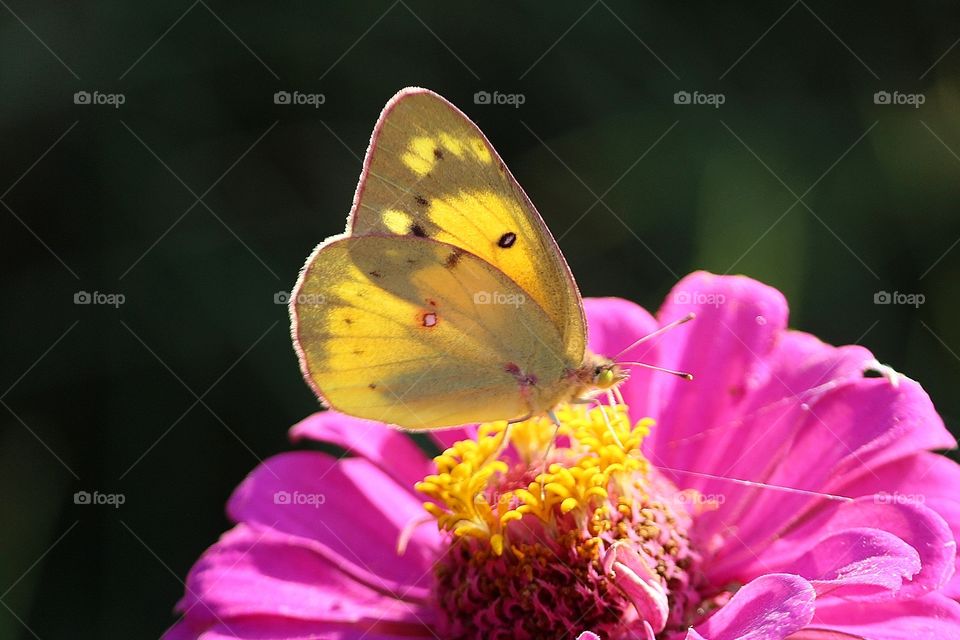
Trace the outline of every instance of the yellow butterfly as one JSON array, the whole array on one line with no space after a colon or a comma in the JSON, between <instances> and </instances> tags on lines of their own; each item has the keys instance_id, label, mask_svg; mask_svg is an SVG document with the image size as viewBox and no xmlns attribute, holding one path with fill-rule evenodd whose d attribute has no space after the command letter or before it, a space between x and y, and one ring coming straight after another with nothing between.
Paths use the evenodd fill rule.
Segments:
<instances>
[{"instance_id":1,"label":"yellow butterfly","mask_svg":"<svg viewBox=\"0 0 960 640\"><path fill-rule=\"evenodd\" d=\"M561 252L538 213L482 132L461 111L439 95L424 89L407 87L388 101L372 133L345 233L327 239L313 251L302 270L290 302L293 340L305 378L325 405L344 413L416 431L498 420L514 421L549 412L553 407L617 385L627 374L617 363L586 351L586 325L580 294Z\"/></svg>"}]
</instances>

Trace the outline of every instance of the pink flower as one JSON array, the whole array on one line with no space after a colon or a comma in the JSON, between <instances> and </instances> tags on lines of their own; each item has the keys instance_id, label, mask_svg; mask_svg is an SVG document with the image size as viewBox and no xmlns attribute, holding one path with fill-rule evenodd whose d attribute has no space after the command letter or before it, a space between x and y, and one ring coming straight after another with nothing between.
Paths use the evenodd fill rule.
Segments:
<instances>
[{"instance_id":1,"label":"pink flower","mask_svg":"<svg viewBox=\"0 0 960 640\"><path fill-rule=\"evenodd\" d=\"M637 305L618 299L586 300L593 352L611 355L657 327L695 310L697 320L636 348L629 358L695 373L693 382L635 368L622 389L632 419L653 418L633 426L615 409L604 414L625 447L611 447L594 411L571 408L544 477L528 453L541 451L536 420L511 432L511 451L493 453L501 431L489 426L431 434L447 452L437 459L441 474L408 436L380 425L329 412L313 415L294 427L291 437L335 444L353 456L343 459L313 450L276 455L254 470L229 499L228 513L237 524L194 565L177 610L184 615L165 638L394 640L409 638L500 637L665 638L687 640L803 640L960 638L960 579L954 575L960 514L960 467L930 450L956 446L920 385L877 364L866 348L832 347L807 334L786 329L787 306L780 292L746 278L695 273L678 284L655 319ZM431 498L429 526L416 486ZM643 456L623 454L642 441ZM480 483L472 494L461 491L471 481Z\"/></svg>"}]
</instances>

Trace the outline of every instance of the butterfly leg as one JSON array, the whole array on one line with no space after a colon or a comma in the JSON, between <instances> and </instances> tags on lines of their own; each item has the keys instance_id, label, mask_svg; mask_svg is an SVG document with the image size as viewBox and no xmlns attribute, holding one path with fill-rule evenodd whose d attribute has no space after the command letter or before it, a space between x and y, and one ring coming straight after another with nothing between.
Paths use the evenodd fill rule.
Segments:
<instances>
[{"instance_id":1,"label":"butterfly leg","mask_svg":"<svg viewBox=\"0 0 960 640\"><path fill-rule=\"evenodd\" d=\"M556 441L561 424L558 418L552 409L547 412L548 416L555 425L554 432L550 441L544 453L542 474L546 474L548 470L548 464L549 455ZM541 500L545 502L546 499L544 485L541 482Z\"/></svg>"},{"instance_id":2,"label":"butterfly leg","mask_svg":"<svg viewBox=\"0 0 960 640\"><path fill-rule=\"evenodd\" d=\"M613 428L612 424L608 417L604 406L601 402L597 401L597 406L599 409L609 432L613 438L615 443L622 449L624 449L624 446Z\"/></svg>"},{"instance_id":3,"label":"butterfly leg","mask_svg":"<svg viewBox=\"0 0 960 640\"><path fill-rule=\"evenodd\" d=\"M623 449L624 446L613 428L605 409L605 406L597 398L578 398L571 401L572 404L595 404L600 411L608 430L610 433L615 443ZM608 389L607 394L608 400L612 406L614 403L613 395Z\"/></svg>"},{"instance_id":4,"label":"butterfly leg","mask_svg":"<svg viewBox=\"0 0 960 640\"><path fill-rule=\"evenodd\" d=\"M612 393L616 399L618 404L624 405L626 404L623 396L618 386L614 386L611 390Z\"/></svg>"},{"instance_id":5,"label":"butterfly leg","mask_svg":"<svg viewBox=\"0 0 960 640\"><path fill-rule=\"evenodd\" d=\"M523 420L513 420L508 421L501 435L501 441L495 452L491 456L488 460L495 460L500 458L509 445L510 441L510 433L512 425Z\"/></svg>"}]
</instances>

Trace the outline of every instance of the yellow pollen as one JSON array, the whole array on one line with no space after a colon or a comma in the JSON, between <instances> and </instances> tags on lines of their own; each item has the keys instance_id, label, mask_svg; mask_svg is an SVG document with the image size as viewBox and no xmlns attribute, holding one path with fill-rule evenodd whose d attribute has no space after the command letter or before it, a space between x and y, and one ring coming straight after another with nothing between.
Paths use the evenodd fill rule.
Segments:
<instances>
[{"instance_id":1,"label":"yellow pollen","mask_svg":"<svg viewBox=\"0 0 960 640\"><path fill-rule=\"evenodd\" d=\"M642 494L643 482L649 471L649 463L640 452L640 445L654 422L646 418L631 427L626 405L617 405L591 409L578 405L561 405L555 412L560 424L558 428L546 417L537 417L509 426L509 442L520 462L515 462L502 445L507 429L506 421L480 425L476 440L459 441L435 458L436 472L417 484L416 489L430 499L423 507L437 520L439 528L460 536L487 540L493 553L499 557L509 547L514 554L521 551L509 545L509 525L527 517L536 518L546 526L556 526L566 519L586 524L594 536L611 528L608 497L618 495L616 510L628 514L633 508L633 500L621 496ZM543 459L549 450L550 462L545 471ZM559 441L551 445L555 430Z\"/></svg>"}]
</instances>

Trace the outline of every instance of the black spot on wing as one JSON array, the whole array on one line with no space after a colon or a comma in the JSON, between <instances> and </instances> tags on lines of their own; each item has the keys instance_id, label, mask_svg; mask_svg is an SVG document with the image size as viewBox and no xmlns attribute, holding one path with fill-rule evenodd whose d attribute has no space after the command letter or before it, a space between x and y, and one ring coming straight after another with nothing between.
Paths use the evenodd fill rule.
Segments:
<instances>
[{"instance_id":1,"label":"black spot on wing","mask_svg":"<svg viewBox=\"0 0 960 640\"><path fill-rule=\"evenodd\" d=\"M413 223L410 228L410 233L417 237L421 237L422 238L427 236L426 230L418 223Z\"/></svg>"},{"instance_id":2,"label":"black spot on wing","mask_svg":"<svg viewBox=\"0 0 960 640\"><path fill-rule=\"evenodd\" d=\"M428 205L428 201L421 195L418 194L414 196L414 198L416 203L421 206L426 206Z\"/></svg>"},{"instance_id":3,"label":"black spot on wing","mask_svg":"<svg viewBox=\"0 0 960 640\"><path fill-rule=\"evenodd\" d=\"M434 148L433 153L434 157L438 160L443 160L444 156L443 152L438 148Z\"/></svg>"},{"instance_id":4,"label":"black spot on wing","mask_svg":"<svg viewBox=\"0 0 960 640\"><path fill-rule=\"evenodd\" d=\"M510 248L515 244L517 237L514 232L507 232L502 235L497 242L497 245L502 248Z\"/></svg>"},{"instance_id":5,"label":"black spot on wing","mask_svg":"<svg viewBox=\"0 0 960 640\"><path fill-rule=\"evenodd\" d=\"M449 254L445 260L445 267L448 269L454 269L460 262L465 252L461 248L457 247Z\"/></svg>"}]
</instances>

